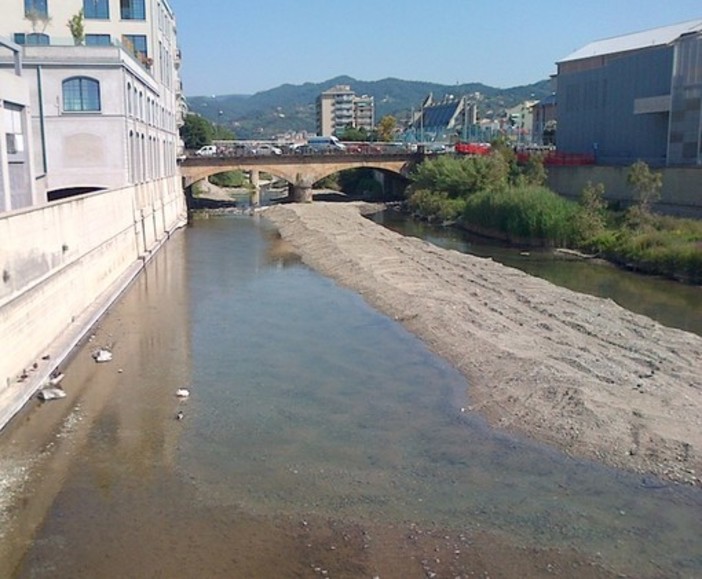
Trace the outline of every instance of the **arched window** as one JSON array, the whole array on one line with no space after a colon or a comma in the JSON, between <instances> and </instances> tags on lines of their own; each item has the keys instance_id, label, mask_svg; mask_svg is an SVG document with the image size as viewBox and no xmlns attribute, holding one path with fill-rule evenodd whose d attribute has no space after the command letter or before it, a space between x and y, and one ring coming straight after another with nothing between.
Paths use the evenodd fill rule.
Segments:
<instances>
[{"instance_id":1,"label":"arched window","mask_svg":"<svg viewBox=\"0 0 702 579\"><path fill-rule=\"evenodd\" d=\"M63 81L62 85L63 99L63 110L67 112L86 111L101 111L100 89L99 82L93 79L85 77L74 77Z\"/></svg>"}]
</instances>

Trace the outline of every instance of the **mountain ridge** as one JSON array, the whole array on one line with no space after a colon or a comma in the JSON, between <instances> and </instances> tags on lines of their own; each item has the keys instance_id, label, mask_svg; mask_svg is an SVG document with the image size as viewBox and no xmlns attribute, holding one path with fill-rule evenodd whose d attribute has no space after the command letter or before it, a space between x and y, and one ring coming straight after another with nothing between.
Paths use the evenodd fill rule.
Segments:
<instances>
[{"instance_id":1,"label":"mountain ridge","mask_svg":"<svg viewBox=\"0 0 702 579\"><path fill-rule=\"evenodd\" d=\"M406 120L413 108L418 108L430 92L438 100L447 95L461 96L481 94L477 101L479 118L493 118L502 114L505 110L527 100L539 100L553 93L548 79L531 84L502 89L476 82L453 85L445 85L424 81L409 81L390 77L375 81L362 81L343 74L321 82L307 82L297 85L288 83L249 95L240 94L187 97L189 109L215 123L231 128L239 138L265 138L288 131L301 131L314 132L316 123L315 102L320 93L338 84L349 85L356 94L373 96L375 101L375 114L376 120L386 115L393 115L400 121Z\"/></svg>"}]
</instances>

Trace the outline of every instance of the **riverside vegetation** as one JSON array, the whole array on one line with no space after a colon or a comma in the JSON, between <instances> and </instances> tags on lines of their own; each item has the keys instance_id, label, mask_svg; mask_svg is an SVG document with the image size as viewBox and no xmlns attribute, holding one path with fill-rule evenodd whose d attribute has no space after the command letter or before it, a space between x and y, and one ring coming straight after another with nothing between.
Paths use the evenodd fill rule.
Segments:
<instances>
[{"instance_id":1,"label":"riverside vegetation","mask_svg":"<svg viewBox=\"0 0 702 579\"><path fill-rule=\"evenodd\" d=\"M524 165L518 165L513 151L504 143L496 143L492 155L480 157L463 157L441 156L424 162L413 173L407 201L410 211L420 218L452 224L483 234L522 244L569 248L596 255L624 267L695 284L702 284L702 221L677 218L655 214L651 208L660 197L663 177L640 161L630 166L627 179L634 192L634 203L624 210L608 206L603 185L590 183L585 187L578 202L563 198L546 187L546 172L542 159L535 155Z\"/></svg>"}]
</instances>

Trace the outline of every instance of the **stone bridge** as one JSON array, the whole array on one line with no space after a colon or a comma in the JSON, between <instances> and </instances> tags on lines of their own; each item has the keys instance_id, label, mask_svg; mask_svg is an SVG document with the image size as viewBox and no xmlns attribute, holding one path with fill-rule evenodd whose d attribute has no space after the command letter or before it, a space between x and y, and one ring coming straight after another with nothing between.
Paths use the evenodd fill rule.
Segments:
<instances>
[{"instance_id":1,"label":"stone bridge","mask_svg":"<svg viewBox=\"0 0 702 579\"><path fill-rule=\"evenodd\" d=\"M251 180L256 189L256 197L254 201L257 205L259 192L258 183L259 172L265 172L290 183L293 200L297 202L310 202L312 198L312 185L325 177L341 171L358 168L370 168L386 171L407 177L414 166L423 159L423 155L416 153L383 153L375 154L331 153L315 154L268 155L264 156L215 156L207 157L189 156L182 160L180 166L185 188L189 187L196 182L218 173L239 170L251 172Z\"/></svg>"}]
</instances>

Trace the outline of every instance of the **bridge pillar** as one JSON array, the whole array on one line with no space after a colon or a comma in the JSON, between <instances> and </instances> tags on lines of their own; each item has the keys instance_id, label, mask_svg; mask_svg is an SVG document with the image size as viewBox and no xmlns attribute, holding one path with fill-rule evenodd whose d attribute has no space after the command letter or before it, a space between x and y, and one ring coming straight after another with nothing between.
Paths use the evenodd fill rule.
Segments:
<instances>
[{"instance_id":1,"label":"bridge pillar","mask_svg":"<svg viewBox=\"0 0 702 579\"><path fill-rule=\"evenodd\" d=\"M250 196L250 203L252 207L256 207L260 205L260 174L258 170L251 169L250 174L250 180L253 187L252 192Z\"/></svg>"},{"instance_id":2,"label":"bridge pillar","mask_svg":"<svg viewBox=\"0 0 702 579\"><path fill-rule=\"evenodd\" d=\"M308 203L312 202L313 198L313 190L311 185L301 185L297 184L293 186L293 201L297 203Z\"/></svg>"},{"instance_id":3,"label":"bridge pillar","mask_svg":"<svg viewBox=\"0 0 702 579\"><path fill-rule=\"evenodd\" d=\"M295 182L293 185L292 192L293 202L300 203L310 203L313 199L312 197L313 191L312 187L313 183L310 177L305 175L298 174Z\"/></svg>"}]
</instances>

